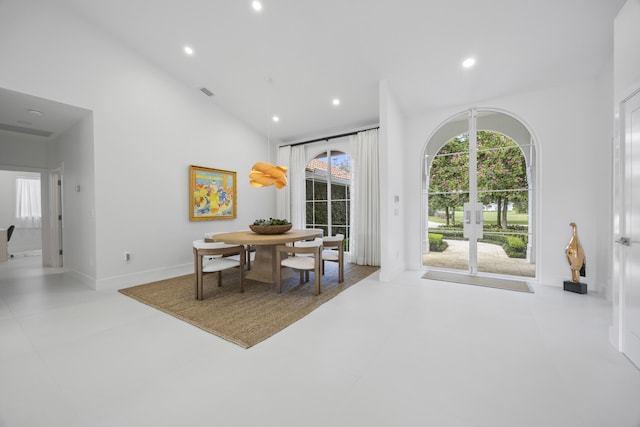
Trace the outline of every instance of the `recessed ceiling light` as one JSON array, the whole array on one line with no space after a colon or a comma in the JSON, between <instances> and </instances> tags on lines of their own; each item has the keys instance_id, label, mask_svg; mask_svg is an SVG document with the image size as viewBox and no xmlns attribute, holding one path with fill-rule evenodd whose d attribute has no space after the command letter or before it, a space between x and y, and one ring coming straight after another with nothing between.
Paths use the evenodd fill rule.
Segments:
<instances>
[{"instance_id":1,"label":"recessed ceiling light","mask_svg":"<svg viewBox=\"0 0 640 427\"><path fill-rule=\"evenodd\" d=\"M340 104L340 99L336 98L332 100L332 104L335 106L341 105Z\"/></svg>"},{"instance_id":2,"label":"recessed ceiling light","mask_svg":"<svg viewBox=\"0 0 640 427\"><path fill-rule=\"evenodd\" d=\"M184 52L188 55L190 56L194 54L194 49L189 46L185 46L184 48Z\"/></svg>"},{"instance_id":3,"label":"recessed ceiling light","mask_svg":"<svg viewBox=\"0 0 640 427\"><path fill-rule=\"evenodd\" d=\"M474 66L476 61L474 58L468 58L464 60L462 64L464 68L469 68Z\"/></svg>"},{"instance_id":4,"label":"recessed ceiling light","mask_svg":"<svg viewBox=\"0 0 640 427\"><path fill-rule=\"evenodd\" d=\"M43 112L38 110L32 109L28 109L27 112L32 115L37 116L42 116L43 114Z\"/></svg>"},{"instance_id":5,"label":"recessed ceiling light","mask_svg":"<svg viewBox=\"0 0 640 427\"><path fill-rule=\"evenodd\" d=\"M256 11L261 11L263 6L262 7L262 3L259 1L253 1L252 4L252 8Z\"/></svg>"},{"instance_id":6,"label":"recessed ceiling light","mask_svg":"<svg viewBox=\"0 0 640 427\"><path fill-rule=\"evenodd\" d=\"M278 116L273 116L272 118L273 122L279 122L279 120L280 120Z\"/></svg>"}]
</instances>

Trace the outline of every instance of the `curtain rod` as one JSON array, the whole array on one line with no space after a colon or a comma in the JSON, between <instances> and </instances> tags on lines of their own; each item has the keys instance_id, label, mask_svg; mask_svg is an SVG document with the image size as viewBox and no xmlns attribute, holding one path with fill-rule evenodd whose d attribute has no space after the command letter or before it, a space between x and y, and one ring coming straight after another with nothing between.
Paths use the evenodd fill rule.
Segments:
<instances>
[{"instance_id":1,"label":"curtain rod","mask_svg":"<svg viewBox=\"0 0 640 427\"><path fill-rule=\"evenodd\" d=\"M281 145L282 146L292 146L290 147L301 145L322 141L327 141L331 139L354 135L358 133L375 129L379 129L379 126L369 128L360 130L341 134L325 137L307 141Z\"/></svg>"}]
</instances>

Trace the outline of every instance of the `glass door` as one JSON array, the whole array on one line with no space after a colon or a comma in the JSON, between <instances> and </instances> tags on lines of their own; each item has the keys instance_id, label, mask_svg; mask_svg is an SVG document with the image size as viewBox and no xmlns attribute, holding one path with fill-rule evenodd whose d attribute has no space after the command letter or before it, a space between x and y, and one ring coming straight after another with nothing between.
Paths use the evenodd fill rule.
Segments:
<instances>
[{"instance_id":1,"label":"glass door","mask_svg":"<svg viewBox=\"0 0 640 427\"><path fill-rule=\"evenodd\" d=\"M423 265L469 272L470 266L470 242L463 229L464 217L464 205L469 202L470 197L469 186L469 165L470 161L468 132L462 132L452 138L448 136L453 132L458 132L468 129L467 116L463 115L452 121L456 127L442 137L451 138L438 144L438 149L434 154L425 156L425 178L423 183L427 201L427 237L424 241L423 260Z\"/></svg>"},{"instance_id":2,"label":"glass door","mask_svg":"<svg viewBox=\"0 0 640 427\"><path fill-rule=\"evenodd\" d=\"M427 266L464 271L473 274L477 272L531 277L535 277L535 259L533 255L534 231L533 222L529 213L533 211L532 165L535 154L530 135L524 126L509 116L497 112L469 110L466 130L448 140L430 157L428 149L425 159L425 191L428 207L427 238L423 252L423 265ZM509 130L519 138L518 142L496 129ZM450 126L451 130L459 131L460 127Z\"/></svg>"},{"instance_id":3,"label":"glass door","mask_svg":"<svg viewBox=\"0 0 640 427\"><path fill-rule=\"evenodd\" d=\"M482 230L479 236L477 246L478 250L477 267L479 272L529 277L535 277L535 261L532 253L534 228L532 219L534 194L532 167L534 163L535 153L530 134L517 122L510 120L507 126L497 124L502 115L487 111L479 111L476 117L476 153L477 199L482 218Z\"/></svg>"}]
</instances>

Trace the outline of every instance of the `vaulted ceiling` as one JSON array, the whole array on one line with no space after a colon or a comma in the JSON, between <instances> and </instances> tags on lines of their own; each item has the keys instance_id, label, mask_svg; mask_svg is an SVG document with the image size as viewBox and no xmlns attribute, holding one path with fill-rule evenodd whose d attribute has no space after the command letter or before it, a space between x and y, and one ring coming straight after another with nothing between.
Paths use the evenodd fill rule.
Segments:
<instances>
[{"instance_id":1,"label":"vaulted ceiling","mask_svg":"<svg viewBox=\"0 0 640 427\"><path fill-rule=\"evenodd\" d=\"M613 40L613 19L625 0L322 0L262 0L263 10L257 13L249 0L57 0L115 37L196 91L204 87L214 93L209 100L237 116L253 128L275 140L287 142L378 123L378 89L380 80L387 80L404 113L410 116L433 108L476 105L490 98L563 84L597 76L611 59ZM477 59L474 67L465 70L460 63L469 56ZM185 54L183 48L188 45L195 51L191 56ZM340 98L340 106L332 105L333 98ZM280 118L278 123L271 121L274 114Z\"/></svg>"}]
</instances>

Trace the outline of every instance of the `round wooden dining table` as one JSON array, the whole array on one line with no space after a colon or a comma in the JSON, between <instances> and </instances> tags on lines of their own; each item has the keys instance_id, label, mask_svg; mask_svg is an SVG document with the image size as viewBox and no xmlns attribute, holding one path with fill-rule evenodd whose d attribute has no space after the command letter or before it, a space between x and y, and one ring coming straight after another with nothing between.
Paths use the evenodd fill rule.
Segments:
<instances>
[{"instance_id":1,"label":"round wooden dining table","mask_svg":"<svg viewBox=\"0 0 640 427\"><path fill-rule=\"evenodd\" d=\"M224 233L219 233L212 236L214 241L230 244L239 244L255 246L256 250L255 260L252 262L251 269L246 275L246 279L258 281L271 284L274 283L277 265L276 264L276 246L288 243L322 237L322 230L316 229L294 229L281 234L259 234L250 230L244 231Z\"/></svg>"}]
</instances>

